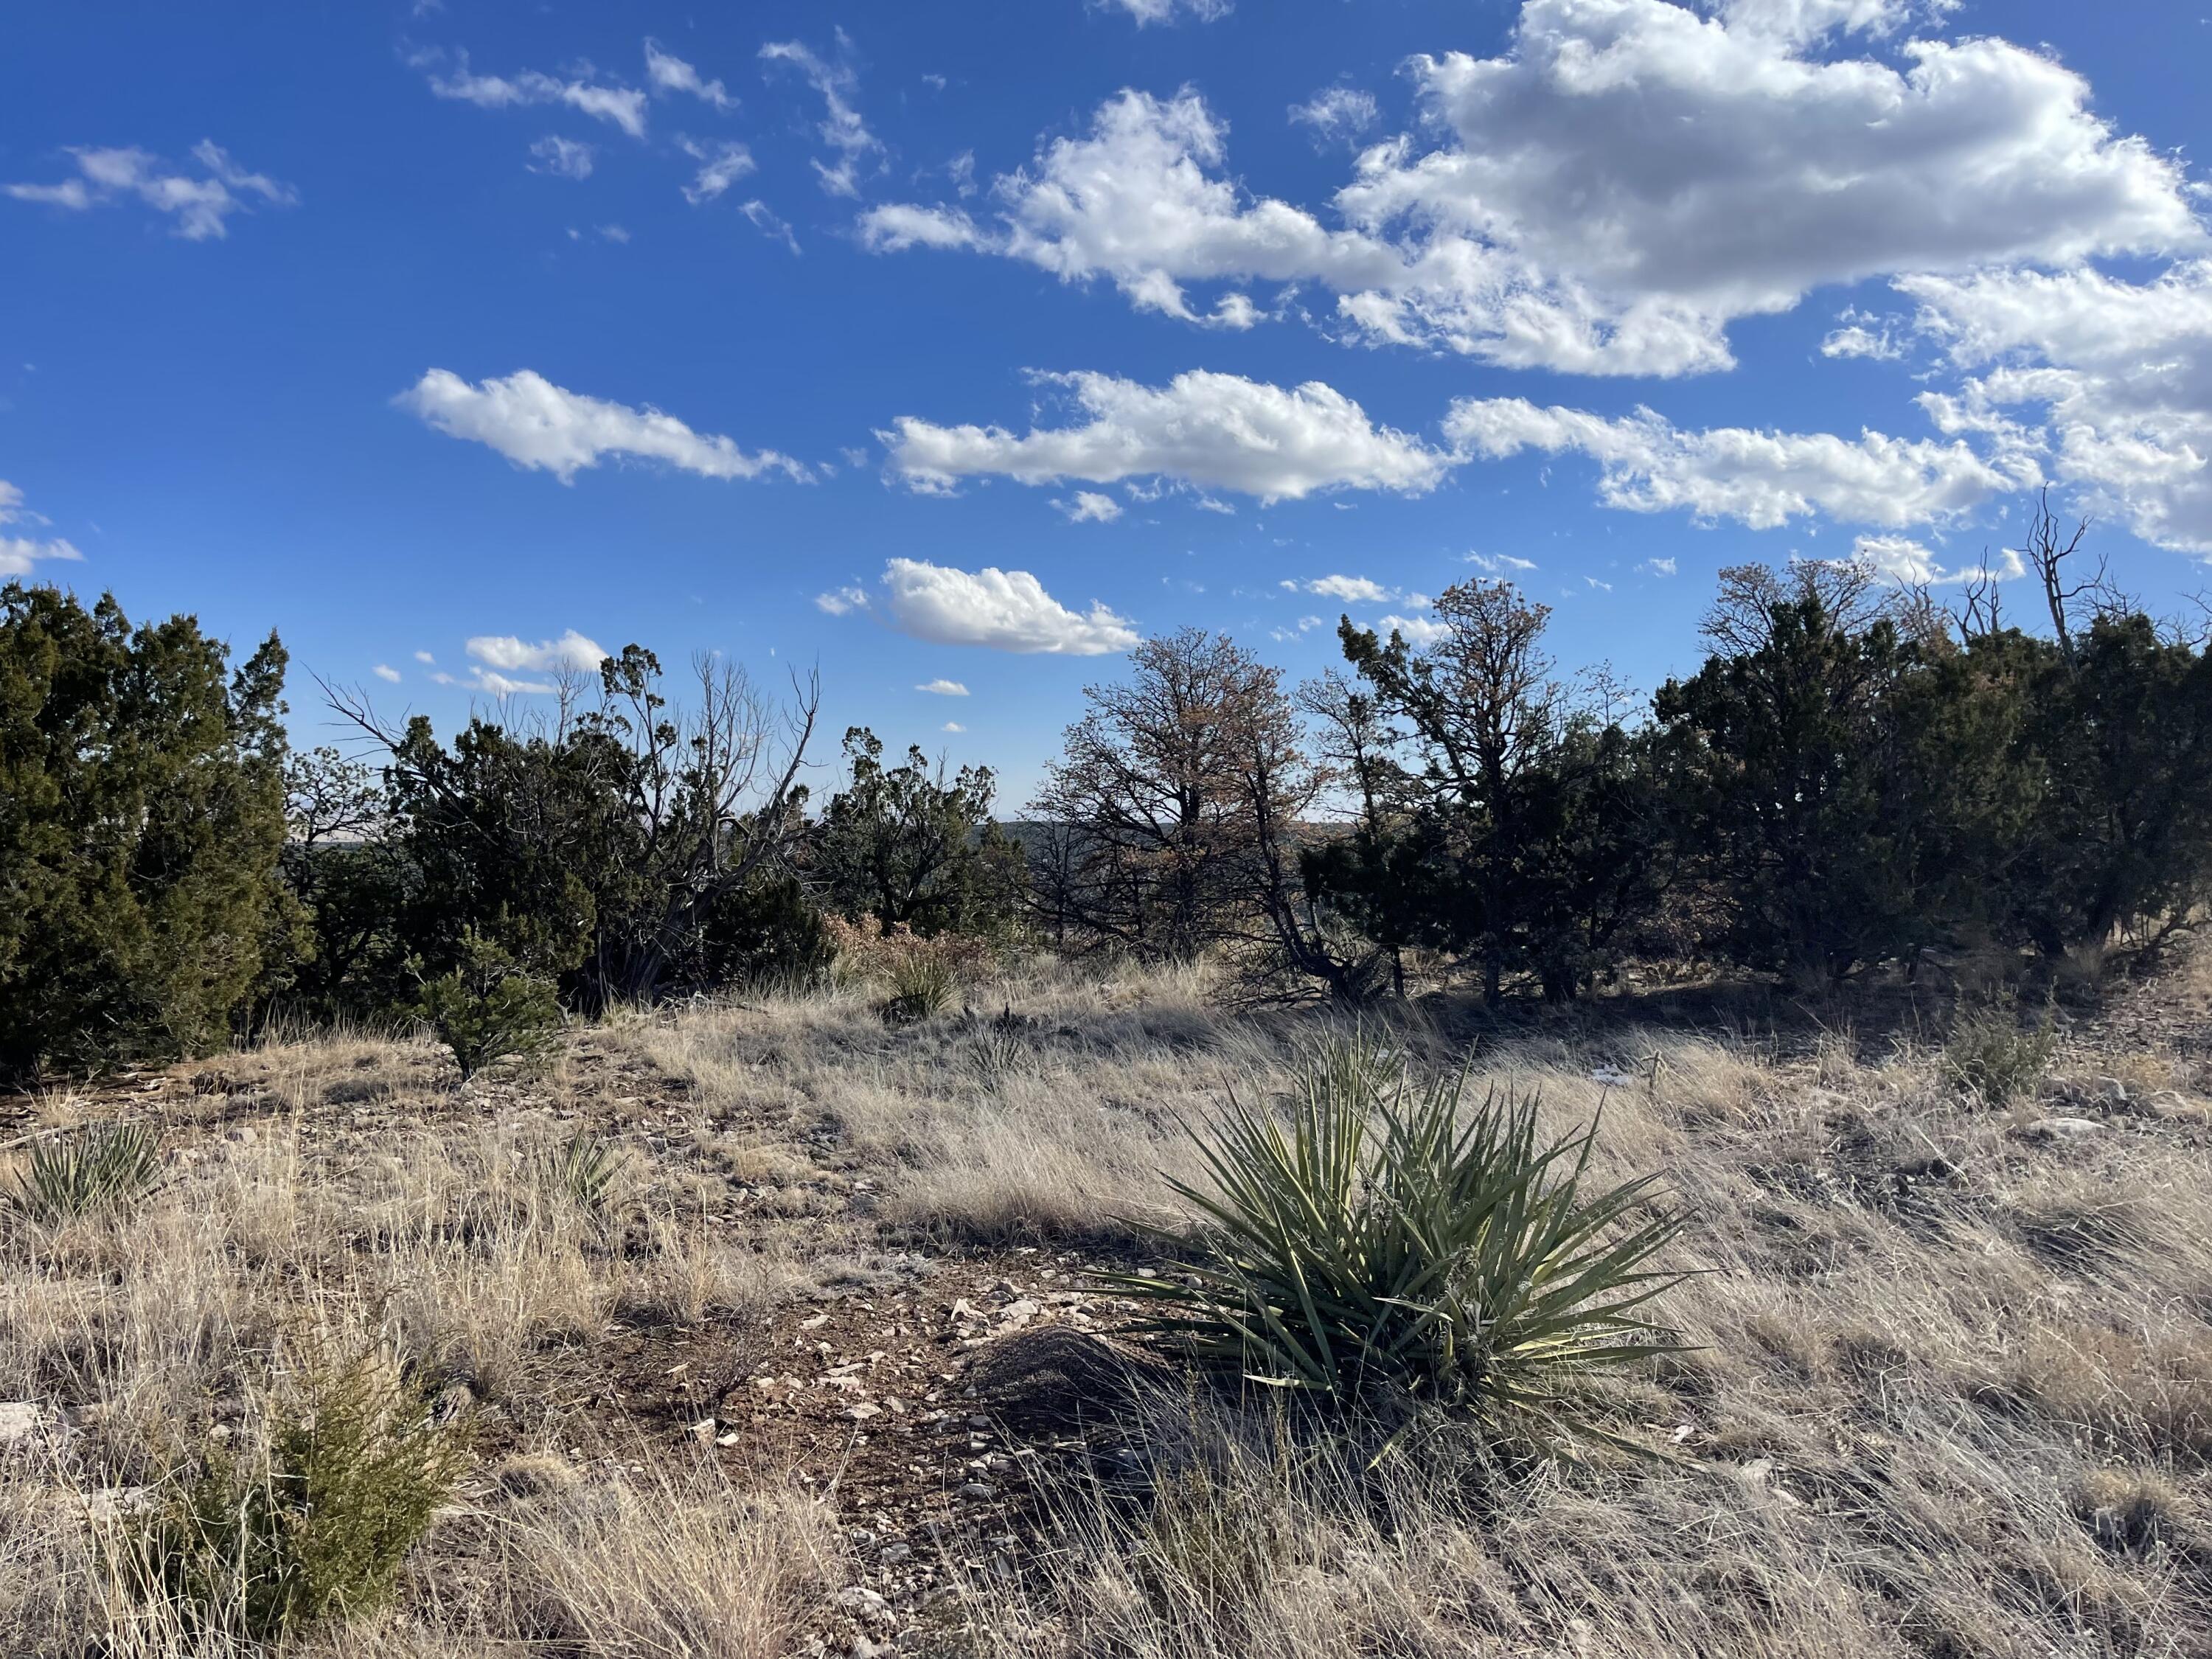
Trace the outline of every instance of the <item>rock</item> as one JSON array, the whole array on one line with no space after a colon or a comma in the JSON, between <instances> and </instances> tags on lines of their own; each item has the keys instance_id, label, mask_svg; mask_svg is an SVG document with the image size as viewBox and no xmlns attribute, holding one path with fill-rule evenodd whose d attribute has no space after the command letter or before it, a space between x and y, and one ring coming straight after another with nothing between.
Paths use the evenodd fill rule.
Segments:
<instances>
[{"instance_id":1,"label":"rock","mask_svg":"<svg viewBox=\"0 0 2212 1659\"><path fill-rule=\"evenodd\" d=\"M696 1440L703 1443L709 1442L714 1437L717 1420L711 1416L689 1425L685 1431Z\"/></svg>"},{"instance_id":2,"label":"rock","mask_svg":"<svg viewBox=\"0 0 2212 1659\"><path fill-rule=\"evenodd\" d=\"M863 1401L847 1407L843 1414L848 1418L856 1421L865 1421L881 1414L881 1407L871 1403Z\"/></svg>"},{"instance_id":3,"label":"rock","mask_svg":"<svg viewBox=\"0 0 2212 1659\"><path fill-rule=\"evenodd\" d=\"M994 1497L995 1489L988 1483L978 1480L973 1480L963 1484L960 1489L963 1495L970 1498L985 1499Z\"/></svg>"},{"instance_id":4,"label":"rock","mask_svg":"<svg viewBox=\"0 0 2212 1659\"><path fill-rule=\"evenodd\" d=\"M147 1487L109 1487L88 1493L85 1499L88 1518L96 1522L112 1522L128 1516L143 1512L152 1507L151 1489Z\"/></svg>"},{"instance_id":5,"label":"rock","mask_svg":"<svg viewBox=\"0 0 2212 1659\"><path fill-rule=\"evenodd\" d=\"M2102 1133L2103 1126L2095 1121L2081 1117L2060 1115L2045 1118L2027 1125L2025 1133L2038 1139L2052 1141L2080 1139Z\"/></svg>"},{"instance_id":6,"label":"rock","mask_svg":"<svg viewBox=\"0 0 2212 1659\"><path fill-rule=\"evenodd\" d=\"M17 1445L29 1439L38 1431L42 1417L41 1408L36 1401L0 1401L0 1448Z\"/></svg>"},{"instance_id":7,"label":"rock","mask_svg":"<svg viewBox=\"0 0 2212 1659\"><path fill-rule=\"evenodd\" d=\"M866 1586L854 1585L840 1591L835 1599L838 1607L848 1613L871 1622L881 1621L891 1616L889 1603L884 1596Z\"/></svg>"}]
</instances>

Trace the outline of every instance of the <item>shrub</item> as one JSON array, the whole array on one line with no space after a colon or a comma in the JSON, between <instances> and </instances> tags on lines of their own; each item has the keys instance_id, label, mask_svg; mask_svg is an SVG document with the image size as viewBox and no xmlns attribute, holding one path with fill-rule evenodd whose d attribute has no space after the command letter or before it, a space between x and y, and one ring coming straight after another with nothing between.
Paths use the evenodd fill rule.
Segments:
<instances>
[{"instance_id":1,"label":"shrub","mask_svg":"<svg viewBox=\"0 0 2212 1659\"><path fill-rule=\"evenodd\" d=\"M893 995L879 1007L887 1024L909 1024L937 1015L950 1006L962 983L980 977L992 964L996 952L988 941L972 936L946 933L923 939L902 923L886 927L872 915L853 921L831 915L824 923L835 948L837 969L848 978L888 978Z\"/></svg>"},{"instance_id":2,"label":"shrub","mask_svg":"<svg viewBox=\"0 0 2212 1659\"><path fill-rule=\"evenodd\" d=\"M1941 1075L1952 1085L1972 1092L1989 1106L2002 1106L2033 1091L2055 1057L2057 1036L2047 1015L2031 1026L2023 1026L2009 1003L1997 1003L1959 1018L1954 1024L1939 1062Z\"/></svg>"},{"instance_id":3,"label":"shrub","mask_svg":"<svg viewBox=\"0 0 2212 1659\"><path fill-rule=\"evenodd\" d=\"M323 1620L372 1612L388 1600L404 1557L450 1496L466 1454L459 1436L434 1424L424 1405L374 1358L313 1373L293 1407L276 1425L265 1458L247 1467L218 1447L207 1452L200 1471L143 1524L137 1556L145 1585L197 1626L254 1641L277 1641Z\"/></svg>"},{"instance_id":4,"label":"shrub","mask_svg":"<svg viewBox=\"0 0 2212 1659\"><path fill-rule=\"evenodd\" d=\"M419 1000L410 1011L429 1024L453 1054L465 1083L488 1066L507 1060L528 1063L541 1059L556 1043L562 1016L551 982L524 971L505 949L472 930L465 935L461 964L445 975L422 981Z\"/></svg>"},{"instance_id":5,"label":"shrub","mask_svg":"<svg viewBox=\"0 0 2212 1659\"><path fill-rule=\"evenodd\" d=\"M594 1216L602 1212L617 1194L629 1171L627 1156L614 1140L580 1129L557 1148L540 1153L538 1162L540 1178L544 1185L568 1196L579 1208Z\"/></svg>"},{"instance_id":6,"label":"shrub","mask_svg":"<svg viewBox=\"0 0 2212 1659\"><path fill-rule=\"evenodd\" d=\"M144 1196L158 1180L161 1165L159 1139L151 1128L137 1122L82 1130L74 1136L35 1146L26 1170L16 1177L15 1190L4 1196L8 1207L43 1225L55 1225L93 1213L126 1207Z\"/></svg>"},{"instance_id":7,"label":"shrub","mask_svg":"<svg viewBox=\"0 0 2212 1659\"><path fill-rule=\"evenodd\" d=\"M1567 1392L1591 1374L1680 1349L1643 1310L1681 1276L1650 1265L1681 1224L1665 1212L1633 1219L1655 1183L1650 1176L1589 1195L1583 1186L1598 1126L1542 1146L1534 1098L1492 1091L1472 1112L1462 1111L1463 1073L1418 1089L1375 1043L1357 1039L1325 1047L1310 1057L1282 1115L1231 1099L1212 1138L1193 1132L1213 1179L1212 1191L1170 1179L1170 1185L1202 1213L1199 1258L1186 1273L1159 1279L1116 1276L1119 1286L1160 1308L1149 1331L1179 1340L1200 1361L1341 1407L1394 1394L1466 1411L1521 1410L1568 1428Z\"/></svg>"}]
</instances>

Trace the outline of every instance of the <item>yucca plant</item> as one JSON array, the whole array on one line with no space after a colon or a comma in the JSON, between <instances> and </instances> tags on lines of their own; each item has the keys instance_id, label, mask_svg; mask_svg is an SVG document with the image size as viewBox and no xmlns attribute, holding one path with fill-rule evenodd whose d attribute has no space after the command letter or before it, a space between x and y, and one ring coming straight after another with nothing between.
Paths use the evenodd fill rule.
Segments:
<instances>
[{"instance_id":1,"label":"yucca plant","mask_svg":"<svg viewBox=\"0 0 2212 1659\"><path fill-rule=\"evenodd\" d=\"M33 1150L26 1170L16 1178L14 1190L4 1195L7 1206L41 1224L55 1225L90 1214L126 1207L150 1192L160 1175L161 1159L158 1135L143 1122L84 1129L70 1137L40 1145Z\"/></svg>"},{"instance_id":2,"label":"yucca plant","mask_svg":"<svg viewBox=\"0 0 2212 1659\"><path fill-rule=\"evenodd\" d=\"M935 951L915 950L891 963L890 978L894 994L882 1011L887 1024L911 1024L936 1016L950 1006L958 979L951 963Z\"/></svg>"},{"instance_id":3,"label":"yucca plant","mask_svg":"<svg viewBox=\"0 0 2212 1659\"><path fill-rule=\"evenodd\" d=\"M1194 1133L1212 1188L1169 1182L1202 1216L1197 1261L1177 1277L1115 1277L1119 1287L1158 1309L1147 1327L1205 1364L1342 1407L1392 1395L1473 1413L1524 1411L1568 1428L1570 1395L1588 1376L1682 1346L1647 1310L1681 1275L1651 1265L1681 1225L1679 1217L1646 1210L1655 1176L1589 1194L1584 1187L1598 1124L1547 1145L1540 1136L1535 1098L1494 1090L1470 1108L1462 1073L1416 1087L1400 1063L1370 1040L1328 1044L1309 1058L1280 1112L1231 1099L1211 1135Z\"/></svg>"},{"instance_id":4,"label":"yucca plant","mask_svg":"<svg viewBox=\"0 0 2212 1659\"><path fill-rule=\"evenodd\" d=\"M545 1187L566 1195L580 1209L592 1215L599 1214L617 1194L629 1171L629 1158L617 1142L581 1129L556 1148L541 1152L537 1159L540 1180Z\"/></svg>"}]
</instances>

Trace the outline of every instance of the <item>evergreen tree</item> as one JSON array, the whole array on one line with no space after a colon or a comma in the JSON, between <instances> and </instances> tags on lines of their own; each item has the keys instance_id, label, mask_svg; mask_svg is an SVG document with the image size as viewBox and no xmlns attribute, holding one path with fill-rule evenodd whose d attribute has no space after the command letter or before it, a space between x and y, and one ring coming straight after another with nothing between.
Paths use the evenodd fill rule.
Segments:
<instances>
[{"instance_id":1,"label":"evergreen tree","mask_svg":"<svg viewBox=\"0 0 2212 1659\"><path fill-rule=\"evenodd\" d=\"M0 1073L20 1080L48 1066L79 1067L201 1052L226 1039L260 985L298 951L296 921L276 875L284 830L283 649L274 635L233 672L224 647L185 615L133 629L111 595L89 610L60 592L11 583L0 589Z\"/></svg>"}]
</instances>

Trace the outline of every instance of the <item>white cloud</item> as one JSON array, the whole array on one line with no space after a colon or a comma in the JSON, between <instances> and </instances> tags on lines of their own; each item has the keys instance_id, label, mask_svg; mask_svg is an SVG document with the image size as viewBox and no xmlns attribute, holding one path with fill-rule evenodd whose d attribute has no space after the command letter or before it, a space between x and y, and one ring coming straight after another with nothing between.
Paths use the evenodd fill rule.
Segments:
<instances>
[{"instance_id":1,"label":"white cloud","mask_svg":"<svg viewBox=\"0 0 2212 1659\"><path fill-rule=\"evenodd\" d=\"M1891 319L1874 316L1849 307L1839 316L1838 325L1823 338L1820 349L1823 356L1832 358L1856 358L1893 362L1905 356L1906 345L1898 337Z\"/></svg>"},{"instance_id":2,"label":"white cloud","mask_svg":"<svg viewBox=\"0 0 2212 1659\"><path fill-rule=\"evenodd\" d=\"M67 152L75 159L78 175L52 184L19 183L0 187L10 198L81 211L125 198L134 198L147 207L173 219L173 234L188 240L221 239L227 235L226 219L231 215L252 211L256 203L279 207L295 206L299 196L292 186L240 167L222 148L204 139L191 152L204 176L191 177L152 154L137 148L73 148Z\"/></svg>"},{"instance_id":3,"label":"white cloud","mask_svg":"<svg viewBox=\"0 0 2212 1659\"><path fill-rule=\"evenodd\" d=\"M1393 614L1379 617L1374 625L1376 631L1385 637L1394 632L1401 635L1410 644L1422 647L1431 646L1446 637L1449 631L1447 626L1430 617L1409 617Z\"/></svg>"},{"instance_id":4,"label":"white cloud","mask_svg":"<svg viewBox=\"0 0 2212 1659\"><path fill-rule=\"evenodd\" d=\"M820 610L831 616L841 617L868 607L869 599L865 590L859 586L848 586L817 595L814 602Z\"/></svg>"},{"instance_id":5,"label":"white cloud","mask_svg":"<svg viewBox=\"0 0 2212 1659\"><path fill-rule=\"evenodd\" d=\"M1677 574L1678 567L1676 559L1670 557L1654 557L1644 561L1636 568L1648 574L1662 578L1671 578Z\"/></svg>"},{"instance_id":6,"label":"white cloud","mask_svg":"<svg viewBox=\"0 0 2212 1659\"><path fill-rule=\"evenodd\" d=\"M783 243L795 257L802 252L790 225L770 210L761 200L752 199L741 204L738 210L754 227L764 235Z\"/></svg>"},{"instance_id":7,"label":"white cloud","mask_svg":"<svg viewBox=\"0 0 2212 1659\"><path fill-rule=\"evenodd\" d=\"M595 671L609 654L594 641L571 629L556 639L531 644L514 635L471 637L465 643L466 654L490 669L505 672L544 673L562 671L586 672Z\"/></svg>"},{"instance_id":8,"label":"white cloud","mask_svg":"<svg viewBox=\"0 0 2212 1659\"><path fill-rule=\"evenodd\" d=\"M399 683L403 678L400 672L385 664L380 663L374 665L372 671L377 678L388 683L396 684Z\"/></svg>"},{"instance_id":9,"label":"white cloud","mask_svg":"<svg viewBox=\"0 0 2212 1659\"><path fill-rule=\"evenodd\" d=\"M1123 510L1119 503L1108 495L1091 491L1076 491L1070 501L1055 500L1053 504L1073 522L1109 522L1121 517Z\"/></svg>"},{"instance_id":10,"label":"white cloud","mask_svg":"<svg viewBox=\"0 0 2212 1659\"><path fill-rule=\"evenodd\" d=\"M1139 27L1171 22L1186 15L1196 21L1208 23L1227 15L1232 10L1232 0L1093 0L1095 3L1109 9L1117 9L1132 17Z\"/></svg>"},{"instance_id":11,"label":"white cloud","mask_svg":"<svg viewBox=\"0 0 2212 1659\"><path fill-rule=\"evenodd\" d=\"M1916 9L1875 0L1755 0L1698 9L1660 0L1524 0L1505 55L1419 57L1410 65L1432 140L1395 139L1368 149L1333 202L1334 218L1240 191L1225 171L1224 126L1188 91L1166 100L1127 91L1101 107L1087 137L1056 139L997 183L998 223L964 238L942 216L935 237L871 235L875 246L966 246L1028 261L1073 282L1106 276L1137 306L1196 322L1215 315L1185 295L1190 283L1305 282L1334 291L1341 323L1370 340L1450 349L1504 365L1607 374L1682 374L1728 368L1732 319L1790 309L1814 287L1898 274L1964 272L2011 261L2068 264L2095 253L2179 252L2204 246L2179 163L2095 116L2086 82L2051 58L1994 38L1905 38L1874 57L1863 41L1904 32Z\"/></svg>"},{"instance_id":12,"label":"white cloud","mask_svg":"<svg viewBox=\"0 0 2212 1659\"><path fill-rule=\"evenodd\" d=\"M80 562L84 556L67 539L13 535L0 528L0 579L18 579L30 576L35 564L50 561ZM43 528L49 521L24 507L21 489L5 480L0 480L0 526L19 524Z\"/></svg>"},{"instance_id":13,"label":"white cloud","mask_svg":"<svg viewBox=\"0 0 2212 1659\"><path fill-rule=\"evenodd\" d=\"M726 479L754 477L774 469L803 480L807 475L801 465L771 450L747 454L729 437L699 434L678 419L648 406L640 409L567 391L527 368L474 386L446 369L434 368L394 401L442 433L488 445L520 467L551 471L565 483L608 455L656 460L701 476Z\"/></svg>"},{"instance_id":14,"label":"white cloud","mask_svg":"<svg viewBox=\"0 0 2212 1659\"><path fill-rule=\"evenodd\" d=\"M944 426L903 416L879 436L890 449L893 466L916 489L943 491L968 476L1003 476L1034 485L1073 480L1098 483L1159 477L1273 500L1349 487L1422 494L1443 479L1454 458L1408 434L1372 423L1357 403L1317 380L1290 390L1227 374L1192 370L1159 388L1096 373L1037 375L1038 383L1066 388L1088 422L1018 434L1000 427Z\"/></svg>"},{"instance_id":15,"label":"white cloud","mask_svg":"<svg viewBox=\"0 0 2212 1659\"><path fill-rule=\"evenodd\" d=\"M864 244L872 252L902 252L917 246L944 250L981 246L983 236L964 210L921 207L908 204L887 204L872 209L861 216L860 226Z\"/></svg>"},{"instance_id":16,"label":"white cloud","mask_svg":"<svg viewBox=\"0 0 2212 1659\"><path fill-rule=\"evenodd\" d=\"M746 145L734 141L721 141L704 145L685 138L678 145L687 155L701 163L692 184L682 189L686 200L695 205L720 198L735 181L756 170L756 164Z\"/></svg>"},{"instance_id":17,"label":"white cloud","mask_svg":"<svg viewBox=\"0 0 2212 1659\"><path fill-rule=\"evenodd\" d=\"M884 566L880 612L891 624L914 638L940 644L980 647L1020 653L1101 655L1127 650L1137 643L1139 636L1128 621L1096 601L1086 613L1073 611L1051 597L1031 573L987 568L973 573L905 558L893 558ZM851 588L816 601L834 615L876 606L864 592Z\"/></svg>"},{"instance_id":18,"label":"white cloud","mask_svg":"<svg viewBox=\"0 0 2212 1659\"><path fill-rule=\"evenodd\" d=\"M684 92L725 112L736 108L738 100L729 94L720 79L704 80L694 65L664 51L655 40L649 38L643 44L648 80L658 92Z\"/></svg>"},{"instance_id":19,"label":"white cloud","mask_svg":"<svg viewBox=\"0 0 2212 1659\"><path fill-rule=\"evenodd\" d=\"M1938 585L1961 582L1981 575L2000 581L2026 575L2026 565L2018 551L2002 549L1994 560L1945 568L1933 551L1915 539L1898 535L1861 535L1855 538L1850 557L1871 566L1878 576L1901 585Z\"/></svg>"},{"instance_id":20,"label":"white cloud","mask_svg":"<svg viewBox=\"0 0 2212 1659\"><path fill-rule=\"evenodd\" d=\"M1379 118L1378 103L1372 94L1363 89L1338 86L1322 89L1304 103L1290 106L1290 120L1311 126L1322 136L1333 140L1353 137L1373 127Z\"/></svg>"},{"instance_id":21,"label":"white cloud","mask_svg":"<svg viewBox=\"0 0 2212 1659\"><path fill-rule=\"evenodd\" d=\"M413 654L416 660L419 663L426 665L434 665L435 661L434 654L426 650L416 650Z\"/></svg>"},{"instance_id":22,"label":"white cloud","mask_svg":"<svg viewBox=\"0 0 2212 1659\"><path fill-rule=\"evenodd\" d=\"M986 231L961 210L896 204L874 210L860 222L864 242L875 250L973 248L1026 261L1073 283L1103 276L1115 283L1134 306L1193 322L1248 327L1258 316L1248 298L1232 291L1207 311L1194 310L1182 288L1185 282L1319 279L1346 290L1389 283L1403 270L1395 250L1362 234L1325 230L1309 213L1273 199L1248 202L1234 184L1208 174L1224 161L1226 129L1193 91L1164 100L1129 89L1099 107L1087 137L1059 138L1040 149L1030 167L998 179L999 224Z\"/></svg>"},{"instance_id":23,"label":"white cloud","mask_svg":"<svg viewBox=\"0 0 2212 1659\"><path fill-rule=\"evenodd\" d=\"M508 77L476 75L470 71L465 52L453 54L453 71L441 74L433 67L446 62L445 54L435 51L416 55L411 63L427 71L429 88L435 96L491 109L558 104L615 125L633 138L641 138L646 132L647 95L643 90L617 84L602 84L586 78L564 79L532 70Z\"/></svg>"},{"instance_id":24,"label":"white cloud","mask_svg":"<svg viewBox=\"0 0 2212 1659\"><path fill-rule=\"evenodd\" d=\"M531 170L580 180L589 177L593 168L593 146L551 134L533 143L529 151L535 159Z\"/></svg>"},{"instance_id":25,"label":"white cloud","mask_svg":"<svg viewBox=\"0 0 2212 1659\"><path fill-rule=\"evenodd\" d=\"M1303 583L1303 591L1312 594L1334 598L1349 603L1383 603L1395 597L1394 591L1367 578L1337 574L1333 574Z\"/></svg>"},{"instance_id":26,"label":"white cloud","mask_svg":"<svg viewBox=\"0 0 2212 1659\"><path fill-rule=\"evenodd\" d=\"M1583 453L1601 464L1600 497L1607 506L1644 513L1685 509L1701 519L1733 519L1755 528L1771 528L1816 512L1844 521L1895 527L1946 519L1965 512L2000 491L2032 487L2039 478L2031 461L1992 465L1964 443L1900 439L1867 430L1856 441L1830 434L1778 432L1733 427L1685 431L1646 408L1619 419L1514 398L1458 400L1444 424L1447 434L1469 454L1498 459L1526 449Z\"/></svg>"},{"instance_id":27,"label":"white cloud","mask_svg":"<svg viewBox=\"0 0 2212 1659\"><path fill-rule=\"evenodd\" d=\"M1962 278L1917 276L1896 285L1922 304L1917 325L1942 343L1960 380L1955 393L1929 390L1919 399L1942 430L1984 434L2001 458L2049 454L2053 471L2147 541L2179 550L2212 555L2212 259L2177 263L2148 282L2131 283L2091 270L1988 271Z\"/></svg>"},{"instance_id":28,"label":"white cloud","mask_svg":"<svg viewBox=\"0 0 2212 1659\"><path fill-rule=\"evenodd\" d=\"M1609 592L1613 591L1613 584L1595 577L1585 575L1584 580L1587 586L1592 590Z\"/></svg>"},{"instance_id":29,"label":"white cloud","mask_svg":"<svg viewBox=\"0 0 2212 1659\"><path fill-rule=\"evenodd\" d=\"M1510 573L1523 573L1535 570L1538 567L1534 562L1514 556L1504 555L1487 555L1478 552L1471 552L1465 556L1465 562L1492 575L1502 575Z\"/></svg>"},{"instance_id":30,"label":"white cloud","mask_svg":"<svg viewBox=\"0 0 2212 1659\"><path fill-rule=\"evenodd\" d=\"M939 696L965 697L970 695L968 687L958 682L942 678L915 685L916 691Z\"/></svg>"},{"instance_id":31,"label":"white cloud","mask_svg":"<svg viewBox=\"0 0 2212 1659\"><path fill-rule=\"evenodd\" d=\"M945 723L941 729L947 733L963 734L968 728L957 722L949 721Z\"/></svg>"},{"instance_id":32,"label":"white cloud","mask_svg":"<svg viewBox=\"0 0 2212 1659\"><path fill-rule=\"evenodd\" d=\"M792 64L824 100L826 115L818 130L822 141L836 153L838 160L828 165L817 158L812 164L823 190L833 196L857 197L860 167L884 150L881 143L870 131L854 104L859 81L848 59L850 44L841 29L836 33L841 58L835 64L826 61L807 46L796 40L763 45L759 54L763 60Z\"/></svg>"}]
</instances>

